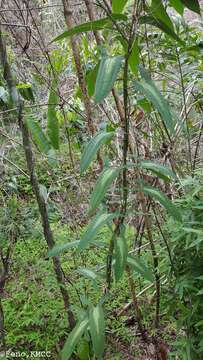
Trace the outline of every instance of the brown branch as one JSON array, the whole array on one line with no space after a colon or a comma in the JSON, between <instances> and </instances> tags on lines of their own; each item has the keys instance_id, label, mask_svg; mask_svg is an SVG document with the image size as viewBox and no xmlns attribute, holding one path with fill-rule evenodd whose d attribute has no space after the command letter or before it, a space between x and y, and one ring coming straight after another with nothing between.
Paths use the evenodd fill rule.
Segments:
<instances>
[{"instance_id":1,"label":"brown branch","mask_svg":"<svg viewBox=\"0 0 203 360\"><path fill-rule=\"evenodd\" d=\"M29 171L30 177L30 182L36 197L41 217L44 235L47 245L50 250L55 246L55 243L49 221L47 207L44 199L41 195L38 180L35 171L35 163L34 159L28 130L23 120L22 115L22 107L20 107L19 114L19 124L21 129L23 141L23 145L25 153L27 165ZM65 310L66 310L69 323L71 329L73 329L75 325L75 321L74 316L72 312L71 307L69 295L66 289L66 287L64 275L59 258L57 257L53 257L53 264L55 273L60 290L63 298Z\"/></svg>"},{"instance_id":2,"label":"brown branch","mask_svg":"<svg viewBox=\"0 0 203 360\"><path fill-rule=\"evenodd\" d=\"M76 39L73 35L70 40L75 64L78 81L82 93L86 114L88 123L88 127L91 134L93 135L95 131L95 129L92 118L91 104L90 99L88 95L84 74L82 68L81 60L80 55L80 51ZM73 27L72 13L71 9L70 2L69 0L62 0L63 5L64 9L64 16L66 23L68 31L69 30Z\"/></svg>"},{"instance_id":3,"label":"brown branch","mask_svg":"<svg viewBox=\"0 0 203 360\"><path fill-rule=\"evenodd\" d=\"M15 89L15 94L14 94L18 109L18 119L19 125L21 129L24 149L26 158L27 165L30 177L30 181L38 203L39 210L41 217L44 234L45 239L47 243L49 249L52 249L55 245L52 232L50 226L48 215L47 207L44 199L41 195L40 191L39 184L35 171L35 163L34 159L28 130L23 120L23 105L21 102L14 83L11 70L10 65L7 58L7 54L6 47L3 40L2 34L0 31L0 58L3 68L4 79L7 83L10 92L13 92L13 89ZM71 309L69 295L65 286L66 285L64 276L60 261L58 257L53 257L53 261L54 269L57 281L63 298L65 310L66 310L69 323L71 330L75 325L75 319Z\"/></svg>"}]
</instances>

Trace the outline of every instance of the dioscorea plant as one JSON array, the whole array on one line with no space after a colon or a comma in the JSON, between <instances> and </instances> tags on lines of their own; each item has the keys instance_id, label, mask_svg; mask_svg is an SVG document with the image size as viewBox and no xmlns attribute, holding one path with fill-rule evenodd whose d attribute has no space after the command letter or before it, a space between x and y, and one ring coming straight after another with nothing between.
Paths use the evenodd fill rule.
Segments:
<instances>
[{"instance_id":1,"label":"dioscorea plant","mask_svg":"<svg viewBox=\"0 0 203 360\"><path fill-rule=\"evenodd\" d=\"M201 49L170 14L168 7L182 16L185 7L200 15L199 1L125 0L96 0L94 5L91 1L84 0L84 5L87 10L89 20L74 26L70 0L63 0L63 11L67 29L50 43L54 46L66 45L69 50L68 54L73 61L72 68L76 76L78 88L74 98L69 101L61 94L60 79L68 71L61 66L60 60L54 67L54 60L48 55L49 92L45 128L31 114L29 106L25 107L24 101L33 101L33 94L23 92L16 85L7 56L2 33L0 37L1 60L10 100L16 114L22 134L24 150L31 183L38 205L46 241L67 314L70 327L70 333L61 352L61 360L67 360L74 354L81 358L105 358L105 324L108 319L106 304L111 298L113 289L119 286L122 279L126 276L131 296L131 303L134 311L139 333L145 343L154 342L157 358L166 359L166 350L161 350L160 331L160 319L163 277L159 251L154 234L154 226L156 226L167 250L172 271L176 273L177 267L172 255L179 254L180 249L176 245L172 251L161 229L167 213L173 226L182 227L182 214L174 197L182 191L179 187L179 171L176 149L179 138L188 148L183 170L192 172L196 166L202 127L198 133L198 140L194 155L191 148L192 131L189 117L190 111L199 102L196 92L196 77L193 83L186 87L185 53L192 51L196 53ZM60 129L65 127L74 173L75 171L71 145L71 117L73 112L79 116L83 126L85 145L82 150L80 165L80 173L75 177L89 177L90 171L97 180L90 194L87 216L89 222L81 236L77 240L57 246L50 225L46 195L46 188L40 187L34 160L33 142L46 159L55 158L59 152L64 134ZM65 277L59 256L66 250L74 247L74 262L77 274L89 279L93 287L99 284L97 300L88 292L88 299L79 297L81 308L77 315L77 323L67 285L67 280L75 290L77 286ZM149 288L154 288L153 309L153 328L155 336L151 337L150 329L146 327L143 310L137 292L137 281L140 276ZM85 251L93 252L102 247L106 258L94 269L85 266ZM176 99L170 97L171 83L180 87L176 106L171 108L171 99L175 103ZM162 79L165 66L164 56L169 57L170 73L168 84ZM129 223L134 227L136 234L136 241L132 244L129 239ZM147 244L150 250L150 255L147 262L142 258L142 250ZM105 243L100 242L100 235L103 228L107 229ZM79 257L83 260L83 267L77 265ZM191 95L194 101L189 106L187 102ZM187 290L184 294L184 301L187 302ZM163 59L159 64L160 51ZM156 54L158 60L153 58L152 54ZM195 247L199 244L195 237ZM92 44L87 43L90 36ZM193 321L197 327L202 325ZM81 105L78 111L77 102ZM188 325L188 333L192 329Z\"/></svg>"}]
</instances>

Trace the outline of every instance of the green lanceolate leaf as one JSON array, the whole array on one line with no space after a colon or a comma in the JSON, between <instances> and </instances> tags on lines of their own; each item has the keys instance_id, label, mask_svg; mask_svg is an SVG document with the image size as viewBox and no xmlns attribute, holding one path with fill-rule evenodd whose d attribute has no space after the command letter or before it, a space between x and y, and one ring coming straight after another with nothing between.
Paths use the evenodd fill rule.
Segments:
<instances>
[{"instance_id":1,"label":"green lanceolate leaf","mask_svg":"<svg viewBox=\"0 0 203 360\"><path fill-rule=\"evenodd\" d=\"M93 220L88 226L78 245L78 249L79 251L85 249L89 244L89 243L93 242L97 235L100 229L114 218L116 217L116 214L109 214L101 212L98 213Z\"/></svg>"},{"instance_id":2,"label":"green lanceolate leaf","mask_svg":"<svg viewBox=\"0 0 203 360\"><path fill-rule=\"evenodd\" d=\"M48 140L42 129L37 121L31 118L26 119L26 123L32 135L34 140L39 148L40 151L46 154L48 153L50 149L50 145Z\"/></svg>"},{"instance_id":3,"label":"green lanceolate leaf","mask_svg":"<svg viewBox=\"0 0 203 360\"><path fill-rule=\"evenodd\" d=\"M197 0L181 0L182 3L189 9L199 14L201 13L199 1Z\"/></svg>"},{"instance_id":4,"label":"green lanceolate leaf","mask_svg":"<svg viewBox=\"0 0 203 360\"><path fill-rule=\"evenodd\" d=\"M174 123L171 111L168 103L158 89L155 84L150 78L148 72L146 72L143 68L139 67L142 78L141 82L135 81L135 85L136 89L146 96L148 100L152 103L155 108L159 113L164 124L169 134L172 135L174 134Z\"/></svg>"},{"instance_id":5,"label":"green lanceolate leaf","mask_svg":"<svg viewBox=\"0 0 203 360\"><path fill-rule=\"evenodd\" d=\"M47 132L52 145L55 149L59 149L59 124L58 119L56 113L56 107L59 101L59 98L56 92L57 90L56 81L53 81L49 96L48 105L47 124Z\"/></svg>"},{"instance_id":6,"label":"green lanceolate leaf","mask_svg":"<svg viewBox=\"0 0 203 360\"><path fill-rule=\"evenodd\" d=\"M84 320L79 321L75 327L71 332L65 344L61 354L61 359L64 360L68 360L71 356L76 346L79 342L81 338L88 326L89 322L89 320L87 316L86 316L82 319Z\"/></svg>"},{"instance_id":7,"label":"green lanceolate leaf","mask_svg":"<svg viewBox=\"0 0 203 360\"><path fill-rule=\"evenodd\" d=\"M102 131L97 134L90 140L85 148L85 149L81 158L80 164L80 168L81 172L82 173L87 170L88 167L95 156L96 156L97 152L104 143L112 138L114 134L113 132L106 132Z\"/></svg>"},{"instance_id":8,"label":"green lanceolate leaf","mask_svg":"<svg viewBox=\"0 0 203 360\"><path fill-rule=\"evenodd\" d=\"M174 219L174 220L179 221L181 222L182 220L181 214L179 210L171 201L168 197L159 190L149 185L144 184L143 189L144 193L148 195L158 201L168 212Z\"/></svg>"},{"instance_id":9,"label":"green lanceolate leaf","mask_svg":"<svg viewBox=\"0 0 203 360\"><path fill-rule=\"evenodd\" d=\"M112 89L117 78L119 72L121 68L123 60L123 56L118 56L112 57L104 56L101 60L100 64L96 81L94 97L95 102L98 103L102 102Z\"/></svg>"},{"instance_id":10,"label":"green lanceolate leaf","mask_svg":"<svg viewBox=\"0 0 203 360\"><path fill-rule=\"evenodd\" d=\"M182 0L170 0L170 5L182 16L184 12L184 6L182 2L180 1Z\"/></svg>"},{"instance_id":11,"label":"green lanceolate leaf","mask_svg":"<svg viewBox=\"0 0 203 360\"><path fill-rule=\"evenodd\" d=\"M128 256L127 259L127 263L129 267L130 267L139 274L145 278L143 279L150 281L148 282L153 282L154 280L154 276L152 272L146 265L143 260L139 259L141 258L139 257Z\"/></svg>"},{"instance_id":12,"label":"green lanceolate leaf","mask_svg":"<svg viewBox=\"0 0 203 360\"><path fill-rule=\"evenodd\" d=\"M83 339L82 338L80 342L77 346L77 355L79 359L80 360L89 360L90 358L90 353L89 344L87 340Z\"/></svg>"},{"instance_id":13,"label":"green lanceolate leaf","mask_svg":"<svg viewBox=\"0 0 203 360\"><path fill-rule=\"evenodd\" d=\"M115 247L115 278L116 282L120 280L124 272L126 265L128 252L127 241L123 232L120 236L117 240L116 238Z\"/></svg>"},{"instance_id":14,"label":"green lanceolate leaf","mask_svg":"<svg viewBox=\"0 0 203 360\"><path fill-rule=\"evenodd\" d=\"M101 173L93 191L92 196L91 194L90 205L89 214L93 213L99 205L103 199L106 194L107 191L114 180L115 180L119 173L119 169L117 168L107 168Z\"/></svg>"},{"instance_id":15,"label":"green lanceolate leaf","mask_svg":"<svg viewBox=\"0 0 203 360\"><path fill-rule=\"evenodd\" d=\"M169 16L166 11L164 6L162 2L162 0L152 0L151 6L149 10L152 16L159 20L163 23L169 28L173 31L174 31L173 23L172 22Z\"/></svg>"},{"instance_id":16,"label":"green lanceolate leaf","mask_svg":"<svg viewBox=\"0 0 203 360\"><path fill-rule=\"evenodd\" d=\"M68 37L79 34L91 31L106 29L104 28L109 27L112 25L112 21L126 21L127 19L127 17L121 14L112 14L111 17L108 17L98 20L87 22L74 27L71 29L62 33L62 34L53 39L52 42L55 42L60 41Z\"/></svg>"},{"instance_id":17,"label":"green lanceolate leaf","mask_svg":"<svg viewBox=\"0 0 203 360\"><path fill-rule=\"evenodd\" d=\"M87 73L86 77L86 81L88 92L88 94L91 98L94 95L95 89L96 80L99 68L99 64L97 64L94 68Z\"/></svg>"},{"instance_id":18,"label":"green lanceolate leaf","mask_svg":"<svg viewBox=\"0 0 203 360\"><path fill-rule=\"evenodd\" d=\"M113 0L112 3L112 9L113 13L122 13L123 10L127 2L127 0Z\"/></svg>"},{"instance_id":19,"label":"green lanceolate leaf","mask_svg":"<svg viewBox=\"0 0 203 360\"><path fill-rule=\"evenodd\" d=\"M137 75L138 71L138 68L137 67L139 63L139 49L138 38L136 38L133 45L132 51L129 58L129 65L131 70L133 74Z\"/></svg>"},{"instance_id":20,"label":"green lanceolate leaf","mask_svg":"<svg viewBox=\"0 0 203 360\"><path fill-rule=\"evenodd\" d=\"M98 275L95 271L92 270L87 268L83 268L79 267L76 271L78 271L76 272L94 281L97 279Z\"/></svg>"},{"instance_id":21,"label":"green lanceolate leaf","mask_svg":"<svg viewBox=\"0 0 203 360\"><path fill-rule=\"evenodd\" d=\"M29 101L30 100L34 102L35 100L34 95L33 93L31 84L23 84L25 83L16 85L16 87L21 95L24 99Z\"/></svg>"},{"instance_id":22,"label":"green lanceolate leaf","mask_svg":"<svg viewBox=\"0 0 203 360\"><path fill-rule=\"evenodd\" d=\"M90 330L90 331L93 347L94 352L98 359L102 359L103 357L104 348L105 344L105 323L103 310L101 305L100 304L90 310L89 318Z\"/></svg>"},{"instance_id":23,"label":"green lanceolate leaf","mask_svg":"<svg viewBox=\"0 0 203 360\"><path fill-rule=\"evenodd\" d=\"M54 246L48 253L49 258L50 257L54 257L59 255L66 250L70 249L75 248L78 246L79 242L79 241L76 240L76 241L71 242L58 245Z\"/></svg>"},{"instance_id":24,"label":"green lanceolate leaf","mask_svg":"<svg viewBox=\"0 0 203 360\"><path fill-rule=\"evenodd\" d=\"M148 24L154 26L158 28L168 35L172 38L179 42L179 43L183 44L183 42L174 31L159 19L152 16L144 16L140 17L140 23L143 24Z\"/></svg>"},{"instance_id":25,"label":"green lanceolate leaf","mask_svg":"<svg viewBox=\"0 0 203 360\"><path fill-rule=\"evenodd\" d=\"M166 166L156 163L155 162L146 160L147 161L141 161L140 163L140 167L143 169L149 170L165 181L169 181L171 179L176 179L176 176L171 169Z\"/></svg>"}]
</instances>

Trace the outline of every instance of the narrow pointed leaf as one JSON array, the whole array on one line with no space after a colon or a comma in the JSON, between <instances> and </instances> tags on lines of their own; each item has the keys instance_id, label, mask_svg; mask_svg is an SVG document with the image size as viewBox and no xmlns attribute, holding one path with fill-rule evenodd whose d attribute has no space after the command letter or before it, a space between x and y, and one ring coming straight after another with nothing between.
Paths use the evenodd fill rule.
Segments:
<instances>
[{"instance_id":1,"label":"narrow pointed leaf","mask_svg":"<svg viewBox=\"0 0 203 360\"><path fill-rule=\"evenodd\" d=\"M87 316L80 321L79 321L75 327L70 334L65 344L61 354L61 359L63 360L69 360L76 346L79 342L81 338L88 326L89 322L89 320Z\"/></svg>"},{"instance_id":2,"label":"narrow pointed leaf","mask_svg":"<svg viewBox=\"0 0 203 360\"><path fill-rule=\"evenodd\" d=\"M199 14L201 14L201 12L200 5L198 0L181 0L182 3L189 9Z\"/></svg>"},{"instance_id":3,"label":"narrow pointed leaf","mask_svg":"<svg viewBox=\"0 0 203 360\"><path fill-rule=\"evenodd\" d=\"M137 75L138 71L138 68L137 67L139 63L139 49L138 38L136 38L134 42L131 54L129 58L129 65L131 70L133 74Z\"/></svg>"},{"instance_id":4,"label":"narrow pointed leaf","mask_svg":"<svg viewBox=\"0 0 203 360\"><path fill-rule=\"evenodd\" d=\"M150 79L148 74L140 67L140 70L142 78L141 82L135 81L135 88L147 97L148 100L152 103L155 108L159 113L169 133L169 134L173 135L174 133L174 122L171 110L168 103L158 89L153 81Z\"/></svg>"},{"instance_id":5,"label":"narrow pointed leaf","mask_svg":"<svg viewBox=\"0 0 203 360\"><path fill-rule=\"evenodd\" d=\"M88 94L91 98L94 95L95 89L96 80L99 68L99 62L94 68L87 73L86 78L87 87L88 91Z\"/></svg>"},{"instance_id":6,"label":"narrow pointed leaf","mask_svg":"<svg viewBox=\"0 0 203 360\"><path fill-rule=\"evenodd\" d=\"M39 148L40 151L46 154L48 153L51 148L48 140L45 134L37 121L31 118L26 119L26 123L32 135L34 140Z\"/></svg>"},{"instance_id":7,"label":"narrow pointed leaf","mask_svg":"<svg viewBox=\"0 0 203 360\"><path fill-rule=\"evenodd\" d=\"M174 220L179 221L181 222L182 220L181 214L179 210L171 201L168 197L159 190L155 188L145 184L143 187L143 189L144 193L148 195L158 201L168 212L174 219Z\"/></svg>"},{"instance_id":8,"label":"narrow pointed leaf","mask_svg":"<svg viewBox=\"0 0 203 360\"><path fill-rule=\"evenodd\" d=\"M109 214L100 212L98 215L96 215L92 222L89 224L78 245L78 249L79 251L84 249L92 242L93 242L97 235L100 229L114 218L116 217L116 214Z\"/></svg>"},{"instance_id":9,"label":"narrow pointed leaf","mask_svg":"<svg viewBox=\"0 0 203 360\"><path fill-rule=\"evenodd\" d=\"M172 22L169 16L166 11L164 6L162 2L162 0L152 0L152 1L150 9L150 13L153 14L151 15L162 22L169 28L173 31L174 31L173 23Z\"/></svg>"},{"instance_id":10,"label":"narrow pointed leaf","mask_svg":"<svg viewBox=\"0 0 203 360\"><path fill-rule=\"evenodd\" d=\"M184 44L183 42L174 31L163 22L159 19L152 16L143 16L141 17L140 18L140 23L143 24L148 24L154 26L158 28L168 35L172 38L179 42L179 43Z\"/></svg>"},{"instance_id":11,"label":"narrow pointed leaf","mask_svg":"<svg viewBox=\"0 0 203 360\"><path fill-rule=\"evenodd\" d=\"M83 268L79 267L76 271L78 271L76 272L94 281L97 279L98 275L95 271L92 270L87 268Z\"/></svg>"},{"instance_id":12,"label":"narrow pointed leaf","mask_svg":"<svg viewBox=\"0 0 203 360\"><path fill-rule=\"evenodd\" d=\"M154 276L152 272L146 265L143 260L139 259L141 258L139 257L128 256L127 258L127 262L128 266L129 266L135 271L139 274L145 278L143 279L150 281L148 282L153 282L154 280Z\"/></svg>"},{"instance_id":13,"label":"narrow pointed leaf","mask_svg":"<svg viewBox=\"0 0 203 360\"><path fill-rule=\"evenodd\" d=\"M16 87L21 95L24 99L29 101L30 100L34 102L35 102L35 100L34 95L32 90L32 86L31 84L21 83L19 84L17 84Z\"/></svg>"},{"instance_id":14,"label":"narrow pointed leaf","mask_svg":"<svg viewBox=\"0 0 203 360\"><path fill-rule=\"evenodd\" d=\"M122 13L123 10L128 0L113 0L112 3L112 9L113 13Z\"/></svg>"},{"instance_id":15,"label":"narrow pointed leaf","mask_svg":"<svg viewBox=\"0 0 203 360\"><path fill-rule=\"evenodd\" d=\"M60 41L68 37L79 34L91 31L106 29L104 28L109 27L112 25L112 20L115 21L126 21L127 19L127 17L121 14L112 14L111 17L107 17L102 19L88 22L78 25L69 30L64 32L52 40L52 42L55 42Z\"/></svg>"},{"instance_id":16,"label":"narrow pointed leaf","mask_svg":"<svg viewBox=\"0 0 203 360\"><path fill-rule=\"evenodd\" d=\"M90 360L90 353L89 342L85 339L83 338L77 346L77 355L79 359L80 360Z\"/></svg>"},{"instance_id":17,"label":"narrow pointed leaf","mask_svg":"<svg viewBox=\"0 0 203 360\"><path fill-rule=\"evenodd\" d=\"M87 170L88 167L95 156L96 156L97 152L104 143L112 138L114 134L113 132L100 132L94 136L89 142L85 148L80 163L80 169L82 173Z\"/></svg>"},{"instance_id":18,"label":"narrow pointed leaf","mask_svg":"<svg viewBox=\"0 0 203 360\"><path fill-rule=\"evenodd\" d=\"M123 57L121 56L110 57L104 56L101 60L100 64L96 81L94 97L95 102L98 103L102 102L107 95L109 94L112 89L117 78L119 72L121 68L123 60Z\"/></svg>"},{"instance_id":19,"label":"narrow pointed leaf","mask_svg":"<svg viewBox=\"0 0 203 360\"><path fill-rule=\"evenodd\" d=\"M71 242L58 245L54 246L48 253L49 258L50 257L54 257L59 255L63 252L68 249L76 248L78 246L79 242L78 240Z\"/></svg>"},{"instance_id":20,"label":"narrow pointed leaf","mask_svg":"<svg viewBox=\"0 0 203 360\"><path fill-rule=\"evenodd\" d=\"M105 323L103 310L101 305L99 304L90 311L89 320L90 327L90 331L93 347L94 352L98 359L103 359L103 355L105 344Z\"/></svg>"},{"instance_id":21,"label":"narrow pointed leaf","mask_svg":"<svg viewBox=\"0 0 203 360\"><path fill-rule=\"evenodd\" d=\"M124 272L126 265L128 252L127 241L123 233L121 235L117 240L116 238L115 249L115 278L116 282L120 280Z\"/></svg>"},{"instance_id":22,"label":"narrow pointed leaf","mask_svg":"<svg viewBox=\"0 0 203 360\"><path fill-rule=\"evenodd\" d=\"M184 12L184 6L182 2L180 1L182 0L170 0L170 5L182 16Z\"/></svg>"},{"instance_id":23,"label":"narrow pointed leaf","mask_svg":"<svg viewBox=\"0 0 203 360\"><path fill-rule=\"evenodd\" d=\"M57 81L53 81L49 96L48 104L47 125L47 132L52 145L55 149L59 149L59 124L58 119L56 113L56 107L59 101L59 98L56 92L57 91L56 82Z\"/></svg>"},{"instance_id":24,"label":"narrow pointed leaf","mask_svg":"<svg viewBox=\"0 0 203 360\"><path fill-rule=\"evenodd\" d=\"M89 214L93 213L99 205L103 199L106 194L107 191L111 185L114 180L115 180L119 173L120 169L116 168L108 168L102 172L96 184L90 199L90 205Z\"/></svg>"},{"instance_id":25,"label":"narrow pointed leaf","mask_svg":"<svg viewBox=\"0 0 203 360\"><path fill-rule=\"evenodd\" d=\"M171 179L176 179L176 176L171 169L166 166L156 163L152 161L147 161L141 161L140 163L140 167L143 169L149 170L165 181L169 181Z\"/></svg>"}]
</instances>

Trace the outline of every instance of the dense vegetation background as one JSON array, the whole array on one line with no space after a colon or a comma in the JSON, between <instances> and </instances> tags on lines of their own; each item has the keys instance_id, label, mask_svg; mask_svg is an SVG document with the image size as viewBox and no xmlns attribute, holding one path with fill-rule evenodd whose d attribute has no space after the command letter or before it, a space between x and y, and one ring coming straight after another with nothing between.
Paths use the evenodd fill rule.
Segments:
<instances>
[{"instance_id":1,"label":"dense vegetation background","mask_svg":"<svg viewBox=\"0 0 203 360\"><path fill-rule=\"evenodd\" d=\"M0 7L0 291L0 355L2 359L21 358L81 359L196 360L203 360L203 175L202 169L203 99L202 95L203 81L203 52L201 0L94 0L43 0L0 0Z\"/></svg>"}]
</instances>

